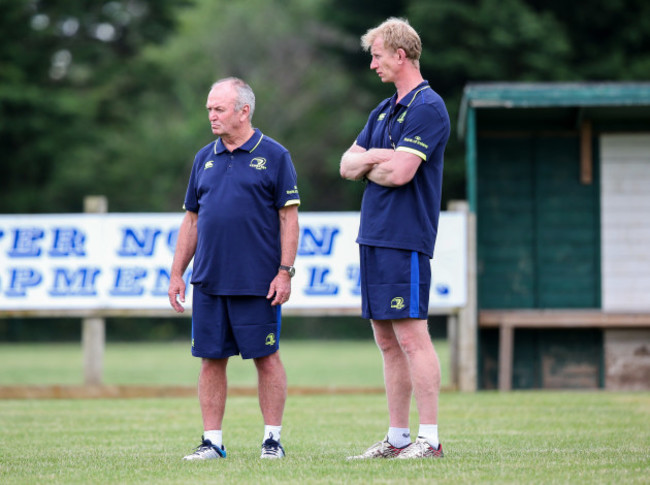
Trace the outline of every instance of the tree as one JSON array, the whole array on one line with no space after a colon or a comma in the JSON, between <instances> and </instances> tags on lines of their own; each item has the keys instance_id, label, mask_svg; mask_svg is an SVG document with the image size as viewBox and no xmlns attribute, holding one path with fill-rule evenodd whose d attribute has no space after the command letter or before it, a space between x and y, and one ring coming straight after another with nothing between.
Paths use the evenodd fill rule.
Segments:
<instances>
[{"instance_id":1,"label":"tree","mask_svg":"<svg viewBox=\"0 0 650 485\"><path fill-rule=\"evenodd\" d=\"M554 0L528 0L528 4L537 12L551 16L562 26L571 50L566 61L573 74L572 79L587 80L619 80L623 81L646 80L650 77L650 3L642 0L580 0L569 2Z\"/></svg>"},{"instance_id":2,"label":"tree","mask_svg":"<svg viewBox=\"0 0 650 485\"><path fill-rule=\"evenodd\" d=\"M111 209L124 211L181 210L193 157L200 148L213 140L204 106L211 83L222 77L240 76L251 85L258 99L253 124L289 149L297 169L303 210L343 210L358 207L362 185L342 183L338 171L340 156L348 147L365 121L368 96L361 92L355 97L354 79L347 76L341 63L320 46L331 41L332 32L315 19L314 9L318 2L267 0L248 0L244 2L208 0L197 2L196 8L187 10L179 18L179 33L163 45L146 49L136 61L155 70L156 76L145 93L135 100L132 109L138 114L121 129L113 129L101 135L104 139L102 151L95 152L86 146L80 149L59 179L67 184L67 192L77 192L100 178L106 184L103 193L109 196Z\"/></svg>"},{"instance_id":3,"label":"tree","mask_svg":"<svg viewBox=\"0 0 650 485\"><path fill-rule=\"evenodd\" d=\"M581 0L570 2L555 0L407 0L400 2L377 1L374 10L364 2L348 2L344 0L329 0L323 8L323 12L336 12L336 16L325 14L324 21L348 35L358 38L364 32L389 16L407 17L423 40L422 73L445 100L454 128L464 86L472 81L570 81L647 79L650 72L650 3L639 0ZM452 133L446 152L443 199L464 198L464 148ZM368 62L361 62L357 52L339 48L337 52L350 68L349 76L361 80L368 80ZM362 85L379 100L387 96L385 87L374 80Z\"/></svg>"},{"instance_id":4,"label":"tree","mask_svg":"<svg viewBox=\"0 0 650 485\"><path fill-rule=\"evenodd\" d=\"M146 88L132 72L128 63L148 44L162 42L174 27L176 9L189 3L185 0L129 1L62 1L6 0L0 4L0 141L3 175L0 179L0 212L44 212L71 211L81 206L82 193L67 192L57 179L60 171L65 171L75 149L79 147L95 147L102 142L102 134L108 127L122 123L129 115L130 102Z\"/></svg>"}]
</instances>

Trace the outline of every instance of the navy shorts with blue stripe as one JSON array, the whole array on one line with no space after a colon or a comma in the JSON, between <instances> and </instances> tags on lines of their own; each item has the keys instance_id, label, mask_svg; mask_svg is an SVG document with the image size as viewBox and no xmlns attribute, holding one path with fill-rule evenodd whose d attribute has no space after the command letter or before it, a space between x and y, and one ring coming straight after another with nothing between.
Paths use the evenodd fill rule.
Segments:
<instances>
[{"instance_id":1,"label":"navy shorts with blue stripe","mask_svg":"<svg viewBox=\"0 0 650 485\"><path fill-rule=\"evenodd\" d=\"M225 358L240 354L245 359L262 357L278 351L281 326L281 306L271 306L270 301L261 296L222 296L207 294L195 285L193 291L192 320L192 355L196 357L215 359Z\"/></svg>"},{"instance_id":2,"label":"navy shorts with blue stripe","mask_svg":"<svg viewBox=\"0 0 650 485\"><path fill-rule=\"evenodd\" d=\"M411 318L427 320L431 279L430 261L427 255L415 251L360 245L361 294L362 298L362 317L377 320L390 320Z\"/></svg>"}]
</instances>

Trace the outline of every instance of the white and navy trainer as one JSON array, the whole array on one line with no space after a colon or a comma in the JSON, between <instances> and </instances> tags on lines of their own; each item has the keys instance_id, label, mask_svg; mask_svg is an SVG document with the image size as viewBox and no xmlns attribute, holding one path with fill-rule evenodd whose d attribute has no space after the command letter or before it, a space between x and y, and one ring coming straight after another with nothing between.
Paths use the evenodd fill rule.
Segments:
<instances>
[{"instance_id":1,"label":"white and navy trainer","mask_svg":"<svg viewBox=\"0 0 650 485\"><path fill-rule=\"evenodd\" d=\"M261 448L261 454L260 458L265 459L279 459L285 457L285 451L280 442L273 439L273 434L271 433L269 438L264 441Z\"/></svg>"},{"instance_id":2,"label":"white and navy trainer","mask_svg":"<svg viewBox=\"0 0 650 485\"><path fill-rule=\"evenodd\" d=\"M183 460L204 460L211 459L226 458L226 451L223 445L220 448L212 444L211 440L207 440L202 437L202 442L196 449L193 453L184 457Z\"/></svg>"}]
</instances>

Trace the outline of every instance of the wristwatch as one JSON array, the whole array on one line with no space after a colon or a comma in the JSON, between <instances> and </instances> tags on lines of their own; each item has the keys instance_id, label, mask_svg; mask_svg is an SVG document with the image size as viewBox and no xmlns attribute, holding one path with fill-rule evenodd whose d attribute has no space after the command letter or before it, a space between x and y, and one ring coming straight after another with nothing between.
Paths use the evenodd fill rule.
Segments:
<instances>
[{"instance_id":1,"label":"wristwatch","mask_svg":"<svg viewBox=\"0 0 650 485\"><path fill-rule=\"evenodd\" d=\"M278 269L281 270L287 271L288 272L290 277L292 278L295 274L295 267L293 266L280 265Z\"/></svg>"}]
</instances>

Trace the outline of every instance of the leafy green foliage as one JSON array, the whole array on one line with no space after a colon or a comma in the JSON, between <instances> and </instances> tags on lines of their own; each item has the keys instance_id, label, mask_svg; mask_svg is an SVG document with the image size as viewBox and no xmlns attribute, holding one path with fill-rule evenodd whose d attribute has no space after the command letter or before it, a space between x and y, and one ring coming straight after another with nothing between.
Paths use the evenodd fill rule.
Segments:
<instances>
[{"instance_id":1,"label":"leafy green foliage","mask_svg":"<svg viewBox=\"0 0 650 485\"><path fill-rule=\"evenodd\" d=\"M455 128L463 86L470 81L559 81L647 79L650 68L650 3L639 0L604 0L567 2L555 0L428 0L371 1L324 0L248 0L240 3L224 0L66 0L6 0L0 3L0 158L3 172L0 178L0 213L79 211L85 194L108 195L110 211L180 211L193 154L212 139L203 106L210 84L220 77L236 75L248 81L258 95L254 124L290 149L299 175L303 210L358 210L363 185L341 181L337 173L340 156L354 140L372 107L392 93L392 87L381 83L369 69L369 56L359 48L359 36L389 16L407 16L423 39L422 73L445 100ZM443 198L464 198L464 149L453 135L447 149Z\"/></svg>"},{"instance_id":2,"label":"leafy green foliage","mask_svg":"<svg viewBox=\"0 0 650 485\"><path fill-rule=\"evenodd\" d=\"M83 174L92 170L87 165L96 162L96 157L82 159L84 170L69 167L79 148L88 151L111 151L104 143L103 134L111 127L122 126L133 118L129 103L147 88L142 72L128 65L146 45L162 42L175 25L175 9L189 3L185 0L129 1L61 1L40 2L25 0L9 0L0 4L0 142L3 172L0 182L0 211L5 212L47 212L68 211L80 208L83 195L100 185L96 183L83 186L68 179L86 181Z\"/></svg>"},{"instance_id":3,"label":"leafy green foliage","mask_svg":"<svg viewBox=\"0 0 650 485\"><path fill-rule=\"evenodd\" d=\"M406 17L419 33L423 43L421 66L423 75L445 100L454 128L464 86L472 81L551 81L634 80L647 79L650 72L650 4L641 0L582 0L571 2L555 0L409 0L402 2L374 2L377 6L373 9L361 2L348 2L344 0L327 0L327 11L337 12L327 17L346 34L358 39L367 29L375 26L389 16ZM464 198L464 148L453 135L446 151L443 196L444 200ZM368 58L359 54L360 50L337 49L337 53L345 59L350 71L348 75L363 81L364 88L373 93L377 102L390 94L377 79L368 77Z\"/></svg>"}]
</instances>

